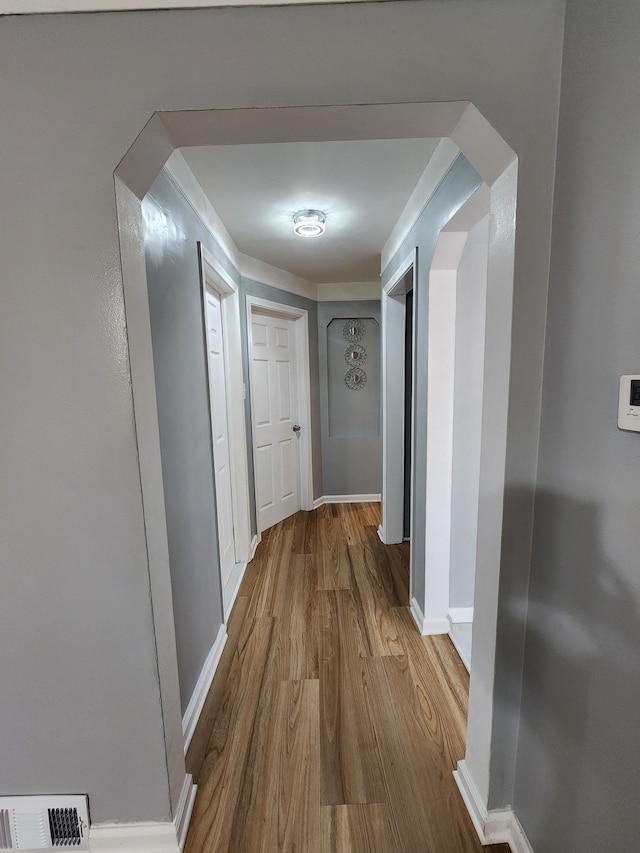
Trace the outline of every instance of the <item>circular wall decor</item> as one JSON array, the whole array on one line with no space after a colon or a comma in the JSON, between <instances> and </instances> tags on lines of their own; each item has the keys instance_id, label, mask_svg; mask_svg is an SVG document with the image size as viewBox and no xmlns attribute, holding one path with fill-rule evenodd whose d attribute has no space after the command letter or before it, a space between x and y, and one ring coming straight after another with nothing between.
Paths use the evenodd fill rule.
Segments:
<instances>
[{"instance_id":1,"label":"circular wall decor","mask_svg":"<svg viewBox=\"0 0 640 853\"><path fill-rule=\"evenodd\" d=\"M366 361L366 350L360 344L352 344L346 348L344 353L345 361L351 366L358 366L362 364Z\"/></svg>"},{"instance_id":2,"label":"circular wall decor","mask_svg":"<svg viewBox=\"0 0 640 853\"><path fill-rule=\"evenodd\" d=\"M345 375L344 380L347 387L351 390L360 390L366 384L367 378L366 373L361 369L356 367L349 370Z\"/></svg>"},{"instance_id":3,"label":"circular wall decor","mask_svg":"<svg viewBox=\"0 0 640 853\"><path fill-rule=\"evenodd\" d=\"M365 335L365 328L363 323L357 319L348 319L343 326L343 335L346 340L352 343L356 343L362 340Z\"/></svg>"}]
</instances>

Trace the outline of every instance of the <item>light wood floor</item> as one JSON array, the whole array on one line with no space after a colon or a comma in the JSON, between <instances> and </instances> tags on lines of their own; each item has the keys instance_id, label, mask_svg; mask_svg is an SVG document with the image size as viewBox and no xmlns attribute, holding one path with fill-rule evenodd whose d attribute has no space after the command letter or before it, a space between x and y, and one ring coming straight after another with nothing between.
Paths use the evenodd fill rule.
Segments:
<instances>
[{"instance_id":1,"label":"light wood floor","mask_svg":"<svg viewBox=\"0 0 640 853\"><path fill-rule=\"evenodd\" d=\"M508 851L507 845L481 848L451 774L464 752L468 676L448 637L420 637L408 609L408 546L383 546L377 537L378 504L340 504L298 514L267 531L243 582L228 625L229 638L187 757L187 766L199 786L185 853L229 853L351 851L358 853L460 853L485 850Z\"/></svg>"}]
</instances>

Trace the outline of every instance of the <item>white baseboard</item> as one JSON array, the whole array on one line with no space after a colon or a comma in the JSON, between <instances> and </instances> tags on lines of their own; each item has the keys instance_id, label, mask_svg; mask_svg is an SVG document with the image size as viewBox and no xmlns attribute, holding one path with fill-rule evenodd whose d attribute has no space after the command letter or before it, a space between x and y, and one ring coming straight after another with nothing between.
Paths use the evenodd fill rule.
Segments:
<instances>
[{"instance_id":1,"label":"white baseboard","mask_svg":"<svg viewBox=\"0 0 640 853\"><path fill-rule=\"evenodd\" d=\"M412 596L410 606L414 620L419 630L422 635L432 635L447 634L449 630L450 626L448 619L427 619L424 614L416 599Z\"/></svg>"},{"instance_id":2,"label":"white baseboard","mask_svg":"<svg viewBox=\"0 0 640 853\"><path fill-rule=\"evenodd\" d=\"M383 528L380 524L377 529L377 533L379 538L383 544L387 544L386 542L385 533Z\"/></svg>"},{"instance_id":3,"label":"white baseboard","mask_svg":"<svg viewBox=\"0 0 640 853\"><path fill-rule=\"evenodd\" d=\"M250 549L250 553L249 562L254 558L256 550L261 539L258 535L255 535L252 540Z\"/></svg>"},{"instance_id":4,"label":"white baseboard","mask_svg":"<svg viewBox=\"0 0 640 853\"><path fill-rule=\"evenodd\" d=\"M195 800L197 788L193 783L191 774L186 774L173 822L145 822L125 824L103 824L91 825L89 833L89 848L92 853L181 853L184 845Z\"/></svg>"},{"instance_id":5,"label":"white baseboard","mask_svg":"<svg viewBox=\"0 0 640 853\"><path fill-rule=\"evenodd\" d=\"M197 791L197 786L193 783L192 774L185 774L185 778L174 818L174 825L179 847L182 851L185 842Z\"/></svg>"},{"instance_id":6,"label":"white baseboard","mask_svg":"<svg viewBox=\"0 0 640 853\"><path fill-rule=\"evenodd\" d=\"M533 848L526 835L515 812L512 812L512 818L510 828L510 837L508 842L513 853L534 853Z\"/></svg>"},{"instance_id":7,"label":"white baseboard","mask_svg":"<svg viewBox=\"0 0 640 853\"><path fill-rule=\"evenodd\" d=\"M450 607L448 611L448 617L452 623L473 623L473 607Z\"/></svg>"},{"instance_id":8,"label":"white baseboard","mask_svg":"<svg viewBox=\"0 0 640 853\"><path fill-rule=\"evenodd\" d=\"M463 643L459 642L459 638L457 632L452 622L449 632L448 630L448 635L468 673L471 671L471 660L470 651L465 647Z\"/></svg>"},{"instance_id":9,"label":"white baseboard","mask_svg":"<svg viewBox=\"0 0 640 853\"><path fill-rule=\"evenodd\" d=\"M421 634L424 622L424 615L419 605L414 597L412 597L410 603L410 607L411 613L418 628Z\"/></svg>"},{"instance_id":10,"label":"white baseboard","mask_svg":"<svg viewBox=\"0 0 640 853\"><path fill-rule=\"evenodd\" d=\"M221 625L216 639L206 659L190 700L183 716L182 725L185 755L191 741L201 713L227 639L225 626Z\"/></svg>"},{"instance_id":11,"label":"white baseboard","mask_svg":"<svg viewBox=\"0 0 640 853\"><path fill-rule=\"evenodd\" d=\"M508 843L513 853L535 853L532 848L513 809L488 810L470 774L465 761L460 760L453 775L482 845Z\"/></svg>"},{"instance_id":12,"label":"white baseboard","mask_svg":"<svg viewBox=\"0 0 640 853\"><path fill-rule=\"evenodd\" d=\"M314 501L314 509L323 504L344 503L353 503L368 502L379 503L381 500L381 495L379 494L360 494L338 495L326 495Z\"/></svg>"},{"instance_id":13,"label":"white baseboard","mask_svg":"<svg viewBox=\"0 0 640 853\"><path fill-rule=\"evenodd\" d=\"M180 853L180 848L177 837L176 828L173 822L159 822L157 823L99 824L91 826L89 834L89 848L92 853Z\"/></svg>"},{"instance_id":14,"label":"white baseboard","mask_svg":"<svg viewBox=\"0 0 640 853\"><path fill-rule=\"evenodd\" d=\"M230 576L223 590L223 601L224 621L227 622L244 576L248 563L244 562L235 564Z\"/></svg>"}]
</instances>

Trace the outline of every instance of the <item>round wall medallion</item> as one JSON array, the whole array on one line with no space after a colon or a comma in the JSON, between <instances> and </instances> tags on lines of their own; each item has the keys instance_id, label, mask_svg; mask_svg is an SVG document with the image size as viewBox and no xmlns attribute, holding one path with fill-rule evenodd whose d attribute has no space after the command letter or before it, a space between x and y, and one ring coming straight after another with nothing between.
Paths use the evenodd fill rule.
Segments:
<instances>
[{"instance_id":1,"label":"round wall medallion","mask_svg":"<svg viewBox=\"0 0 640 853\"><path fill-rule=\"evenodd\" d=\"M362 364L366 361L366 350L360 344L352 344L346 348L344 353L345 361L351 366L358 366Z\"/></svg>"},{"instance_id":2,"label":"round wall medallion","mask_svg":"<svg viewBox=\"0 0 640 853\"><path fill-rule=\"evenodd\" d=\"M346 372L344 380L347 387L351 390L360 390L366 384L367 378L366 374L362 369L355 367Z\"/></svg>"},{"instance_id":3,"label":"round wall medallion","mask_svg":"<svg viewBox=\"0 0 640 853\"><path fill-rule=\"evenodd\" d=\"M343 326L343 335L346 340L353 343L357 343L363 339L365 335L365 328L363 323L357 319L348 319Z\"/></svg>"}]
</instances>

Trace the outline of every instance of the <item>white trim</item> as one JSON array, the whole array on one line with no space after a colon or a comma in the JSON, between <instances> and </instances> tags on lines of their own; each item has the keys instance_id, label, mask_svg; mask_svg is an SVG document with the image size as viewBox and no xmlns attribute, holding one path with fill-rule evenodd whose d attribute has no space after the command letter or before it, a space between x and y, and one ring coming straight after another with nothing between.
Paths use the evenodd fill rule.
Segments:
<instances>
[{"instance_id":1,"label":"white trim","mask_svg":"<svg viewBox=\"0 0 640 853\"><path fill-rule=\"evenodd\" d=\"M427 619L424 614L418 602L415 597L411 596L410 603L410 610L416 624L422 636L447 634L450 626L448 620L436 619Z\"/></svg>"},{"instance_id":2,"label":"white trim","mask_svg":"<svg viewBox=\"0 0 640 853\"><path fill-rule=\"evenodd\" d=\"M236 562L234 567L222 592L223 596L223 614L224 622L227 623L234 604L248 564L248 562Z\"/></svg>"},{"instance_id":3,"label":"white trim","mask_svg":"<svg viewBox=\"0 0 640 853\"><path fill-rule=\"evenodd\" d=\"M376 503L381 501L381 494L348 494L346 495L326 495L321 499L323 504L348 503L369 503L367 502Z\"/></svg>"},{"instance_id":4,"label":"white trim","mask_svg":"<svg viewBox=\"0 0 640 853\"><path fill-rule=\"evenodd\" d=\"M171 822L141 823L123 824L99 824L90 826L89 839L89 848L92 853L153 853L180 853L175 824Z\"/></svg>"},{"instance_id":5,"label":"white trim","mask_svg":"<svg viewBox=\"0 0 640 853\"><path fill-rule=\"evenodd\" d=\"M379 280L372 282L325 283L316 284L316 300L319 302L332 301L361 301L380 300L381 296L381 284Z\"/></svg>"},{"instance_id":6,"label":"white trim","mask_svg":"<svg viewBox=\"0 0 640 853\"><path fill-rule=\"evenodd\" d=\"M452 772L481 843L484 845L489 844L508 843L508 836L512 813L510 809L505 809L489 813L483 800L464 760L460 760L457 765L457 769Z\"/></svg>"},{"instance_id":7,"label":"white trim","mask_svg":"<svg viewBox=\"0 0 640 853\"><path fill-rule=\"evenodd\" d=\"M182 728L184 743L184 753L186 754L195 730L227 639L227 635L224 623L219 629L216 639L205 661L197 682L182 719Z\"/></svg>"},{"instance_id":8,"label":"white trim","mask_svg":"<svg viewBox=\"0 0 640 853\"><path fill-rule=\"evenodd\" d=\"M299 453L300 510L308 511L314 507L313 488L311 409L310 364L309 345L309 331L308 310L252 296L246 296L247 333L249 352L249 361L251 365L251 318L254 311L268 314L293 320L295 325L297 357L296 362L298 405L298 422L302 429L299 435ZM258 537L261 533L257 491L256 487L255 502L255 514ZM249 368L249 382L252 383L252 370ZM254 443L252 434L252 447Z\"/></svg>"},{"instance_id":9,"label":"white trim","mask_svg":"<svg viewBox=\"0 0 640 853\"><path fill-rule=\"evenodd\" d=\"M402 260L392 275L382 289L382 293L387 296L396 296L406 295L406 291L401 285L402 279L413 267L415 272L417 253L417 249L413 247ZM415 274L413 283L415 286Z\"/></svg>"},{"instance_id":10,"label":"white trim","mask_svg":"<svg viewBox=\"0 0 640 853\"><path fill-rule=\"evenodd\" d=\"M115 185L121 260L128 335L128 344L140 480L142 493L151 600L153 607L157 666L169 788L173 800L182 782L185 768L181 726L182 712L180 699L175 626L173 614L163 476L162 469L148 290L144 248L144 230L141 203L130 188L116 175Z\"/></svg>"},{"instance_id":11,"label":"white trim","mask_svg":"<svg viewBox=\"0 0 640 853\"><path fill-rule=\"evenodd\" d=\"M453 164L460 152L458 145L450 138L442 138L438 144L424 171L409 198L394 228L382 249L381 256L381 271L385 271L390 262L403 243L437 188Z\"/></svg>"},{"instance_id":12,"label":"white trim","mask_svg":"<svg viewBox=\"0 0 640 853\"><path fill-rule=\"evenodd\" d=\"M406 288L404 284L404 277L413 269L412 284L415 293L418 261L417 248L413 248L401 261L390 279L383 288L381 300L382 330L382 515L381 527L385 544L401 543L404 538L404 513L405 485L404 480L405 390L405 358ZM414 477L412 471L410 487L410 521L411 531L415 529L413 490ZM412 359L415 377L415 330L416 310L413 314ZM415 459L415 429L412 429L412 459ZM415 412L413 382L411 412ZM411 567L413 557L411 553L410 558ZM410 577L414 573L410 568Z\"/></svg>"},{"instance_id":13,"label":"white trim","mask_svg":"<svg viewBox=\"0 0 640 853\"><path fill-rule=\"evenodd\" d=\"M503 138L472 103L468 103L451 134L451 141L457 145L459 149L473 166L486 184L491 187L498 179L517 159L516 154Z\"/></svg>"},{"instance_id":14,"label":"white trim","mask_svg":"<svg viewBox=\"0 0 640 853\"><path fill-rule=\"evenodd\" d=\"M238 268L242 276L272 287L315 301L317 297L316 284L292 273L245 254L238 253Z\"/></svg>"},{"instance_id":15,"label":"white trim","mask_svg":"<svg viewBox=\"0 0 640 853\"><path fill-rule=\"evenodd\" d=\"M386 535L383 528L381 524L380 524L377 529L377 533L380 540L383 544L388 544L386 541Z\"/></svg>"},{"instance_id":16,"label":"white trim","mask_svg":"<svg viewBox=\"0 0 640 853\"><path fill-rule=\"evenodd\" d=\"M460 641L459 632L455 630L454 625L463 623L452 623L449 618L450 626L448 632L447 632L450 639L468 673L471 673L471 649L466 649Z\"/></svg>"},{"instance_id":17,"label":"white trim","mask_svg":"<svg viewBox=\"0 0 640 853\"><path fill-rule=\"evenodd\" d=\"M163 9L183 9L254 6L293 6L323 3L368 2L368 0L31 0L27 3L22 0L0 0L0 15L23 15L48 13L128 11Z\"/></svg>"},{"instance_id":18,"label":"white trim","mask_svg":"<svg viewBox=\"0 0 640 853\"><path fill-rule=\"evenodd\" d=\"M187 773L185 777L182 789L174 817L174 825L180 851L184 847L197 792L197 787L193 782L192 775Z\"/></svg>"},{"instance_id":19,"label":"white trim","mask_svg":"<svg viewBox=\"0 0 640 853\"><path fill-rule=\"evenodd\" d=\"M204 337L207 342L206 305L206 292L208 287L219 294L223 328L224 366L227 413L234 547L236 563L246 563L249 559L251 534L249 478L244 397L240 390L244 388L243 363L240 318L240 297L237 285L221 264L202 244L198 243L200 255L202 312ZM209 364L207 344L205 362L207 373Z\"/></svg>"},{"instance_id":20,"label":"white trim","mask_svg":"<svg viewBox=\"0 0 640 853\"><path fill-rule=\"evenodd\" d=\"M224 253L236 269L239 269L239 254L236 245L221 219L180 151L175 149L163 167L169 178L191 206L196 214L214 238Z\"/></svg>"},{"instance_id":21,"label":"white trim","mask_svg":"<svg viewBox=\"0 0 640 853\"><path fill-rule=\"evenodd\" d=\"M510 833L508 842L513 853L534 853L533 847L529 841L523 828L515 812L513 812L510 827Z\"/></svg>"},{"instance_id":22,"label":"white trim","mask_svg":"<svg viewBox=\"0 0 640 853\"><path fill-rule=\"evenodd\" d=\"M447 615L452 623L473 623L473 607L449 607Z\"/></svg>"},{"instance_id":23,"label":"white trim","mask_svg":"<svg viewBox=\"0 0 640 853\"><path fill-rule=\"evenodd\" d=\"M508 843L513 853L535 853L525 833L515 812L510 808L495 810L488 810L475 784L465 761L460 760L453 775L482 845Z\"/></svg>"},{"instance_id":24,"label":"white trim","mask_svg":"<svg viewBox=\"0 0 640 853\"><path fill-rule=\"evenodd\" d=\"M482 786L480 790L487 796L491 773L492 743L495 703L494 691L500 571L504 569L502 548L511 363L512 353L512 326L514 283L514 263L518 165L516 160L509 165L491 188L489 252L487 283L484 367L477 538L472 663L470 676L466 760L474 777Z\"/></svg>"},{"instance_id":25,"label":"white trim","mask_svg":"<svg viewBox=\"0 0 640 853\"><path fill-rule=\"evenodd\" d=\"M250 554L250 558L249 563L254 558L257 548L261 540L258 535L254 535L251 544Z\"/></svg>"}]
</instances>

